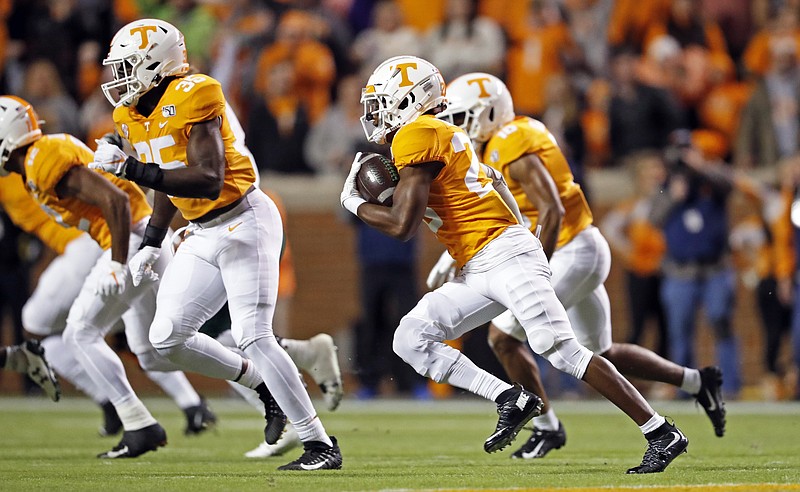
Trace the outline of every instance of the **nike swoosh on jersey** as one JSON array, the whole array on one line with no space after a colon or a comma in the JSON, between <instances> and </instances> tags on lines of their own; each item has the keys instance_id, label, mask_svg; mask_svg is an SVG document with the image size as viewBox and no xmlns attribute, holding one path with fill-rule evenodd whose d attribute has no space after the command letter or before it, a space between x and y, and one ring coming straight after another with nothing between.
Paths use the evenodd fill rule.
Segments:
<instances>
[{"instance_id":1,"label":"nike swoosh on jersey","mask_svg":"<svg viewBox=\"0 0 800 492\"><path fill-rule=\"evenodd\" d=\"M240 222L236 224L228 227L229 232L233 232L236 228L242 224L242 222Z\"/></svg>"},{"instance_id":2,"label":"nike swoosh on jersey","mask_svg":"<svg viewBox=\"0 0 800 492\"><path fill-rule=\"evenodd\" d=\"M165 121L160 123L159 124L159 128L161 129L165 127L167 123L167 121Z\"/></svg>"}]
</instances>

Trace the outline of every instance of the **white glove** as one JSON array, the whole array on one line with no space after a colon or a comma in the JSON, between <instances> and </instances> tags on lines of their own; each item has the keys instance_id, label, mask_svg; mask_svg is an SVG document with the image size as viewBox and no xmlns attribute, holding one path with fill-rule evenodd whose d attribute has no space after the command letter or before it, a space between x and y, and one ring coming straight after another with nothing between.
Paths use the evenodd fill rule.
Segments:
<instances>
[{"instance_id":1,"label":"white glove","mask_svg":"<svg viewBox=\"0 0 800 492\"><path fill-rule=\"evenodd\" d=\"M145 246L136 253L131 258L128 263L131 273L133 286L138 286L145 277L151 281L157 281L159 277L157 273L153 270L153 266L160 256L161 249L153 246Z\"/></svg>"},{"instance_id":2,"label":"white glove","mask_svg":"<svg viewBox=\"0 0 800 492\"><path fill-rule=\"evenodd\" d=\"M127 266L116 261L110 260L106 266L106 270L98 277L94 293L102 296L119 295L125 291L127 279Z\"/></svg>"},{"instance_id":3,"label":"white glove","mask_svg":"<svg viewBox=\"0 0 800 492\"><path fill-rule=\"evenodd\" d=\"M128 155L122 149L102 139L96 140L97 145L97 149L94 154L94 160L87 165L91 169L97 169L108 172L124 179L125 175L126 162Z\"/></svg>"},{"instance_id":4,"label":"white glove","mask_svg":"<svg viewBox=\"0 0 800 492\"><path fill-rule=\"evenodd\" d=\"M441 286L445 283L453 279L455 275L455 261L446 249L440 257L437 262L431 270L427 278L426 283L429 289L433 290Z\"/></svg>"},{"instance_id":5,"label":"white glove","mask_svg":"<svg viewBox=\"0 0 800 492\"><path fill-rule=\"evenodd\" d=\"M343 190L340 196L340 202L343 207L355 215L357 215L357 210L360 205L367 202L359 193L356 187L356 179L361 166L361 162L360 160L362 153L358 151L355 156L349 173L344 184Z\"/></svg>"}]
</instances>

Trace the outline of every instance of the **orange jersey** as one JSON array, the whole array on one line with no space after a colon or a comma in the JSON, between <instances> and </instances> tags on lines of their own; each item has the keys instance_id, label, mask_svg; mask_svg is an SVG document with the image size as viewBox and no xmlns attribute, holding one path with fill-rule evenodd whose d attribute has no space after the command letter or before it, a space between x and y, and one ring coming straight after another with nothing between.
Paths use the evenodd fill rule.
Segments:
<instances>
[{"instance_id":1,"label":"orange jersey","mask_svg":"<svg viewBox=\"0 0 800 492\"><path fill-rule=\"evenodd\" d=\"M530 222L530 227L535 227L538 217L538 211L527 197L520 184L509 175L509 165L524 155L535 154L542 162L555 182L565 212L558 239L557 247L563 246L593 222L592 214L581 188L574 181L573 175L565 158L552 135L542 123L537 120L522 116L505 125L487 142L484 152L484 162L501 171L509 187L517 202L521 212Z\"/></svg>"},{"instance_id":2,"label":"orange jersey","mask_svg":"<svg viewBox=\"0 0 800 492\"><path fill-rule=\"evenodd\" d=\"M0 203L12 222L26 232L35 235L48 247L59 254L63 253L68 243L80 236L82 232L72 228L64 228L57 223L52 216L47 214L30 195L21 178L18 174L12 174L0 178Z\"/></svg>"},{"instance_id":3,"label":"orange jersey","mask_svg":"<svg viewBox=\"0 0 800 492\"><path fill-rule=\"evenodd\" d=\"M492 186L492 181L484 172L468 137L463 130L429 115L423 115L413 122L401 128L394 137L391 148L395 164L399 171L408 166L430 162L441 162L444 166L431 185L424 221L445 246L460 268L488 243L499 235L509 226L517 223L516 218Z\"/></svg>"},{"instance_id":4,"label":"orange jersey","mask_svg":"<svg viewBox=\"0 0 800 492\"><path fill-rule=\"evenodd\" d=\"M88 232L103 249L111 248L111 234L102 212L99 208L72 197L59 197L55 188L71 168L86 165L93 160L93 154L87 146L75 137L65 134L44 135L31 145L25 157L26 185L35 199L45 211L53 217L56 222L66 227L72 227ZM129 195L132 223L138 222L151 214L152 210L140 188L136 184L102 171L96 171Z\"/></svg>"},{"instance_id":5,"label":"orange jersey","mask_svg":"<svg viewBox=\"0 0 800 492\"><path fill-rule=\"evenodd\" d=\"M147 118L132 108L121 106L114 110L113 117L117 132L131 143L140 161L157 164L164 170L174 169L187 166L187 148L192 125L218 118L225 151L226 162L223 188L219 197L214 200L195 198L169 197L187 221L197 219L216 209L229 205L239 199L256 181L255 169L249 153L244 146L244 139L235 136L230 123L231 117L220 84L210 76L196 74L177 78L171 81L154 112Z\"/></svg>"}]
</instances>

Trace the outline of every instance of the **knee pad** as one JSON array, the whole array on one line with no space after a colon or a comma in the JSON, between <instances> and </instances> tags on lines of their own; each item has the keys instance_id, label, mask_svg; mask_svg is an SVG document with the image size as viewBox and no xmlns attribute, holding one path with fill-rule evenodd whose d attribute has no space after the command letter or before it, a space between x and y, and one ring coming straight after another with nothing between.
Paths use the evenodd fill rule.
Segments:
<instances>
[{"instance_id":1,"label":"knee pad","mask_svg":"<svg viewBox=\"0 0 800 492\"><path fill-rule=\"evenodd\" d=\"M531 332L528 338L528 342L535 354L543 354L552 349L555 344L555 333L549 329L536 329Z\"/></svg>"},{"instance_id":2,"label":"knee pad","mask_svg":"<svg viewBox=\"0 0 800 492\"><path fill-rule=\"evenodd\" d=\"M569 374L581 380L591 359L594 354L585 347L579 344L576 339L570 338L556 343L548 350L540 354L548 360L556 369Z\"/></svg>"},{"instance_id":3,"label":"knee pad","mask_svg":"<svg viewBox=\"0 0 800 492\"><path fill-rule=\"evenodd\" d=\"M185 340L177 340L175 331L173 328L173 323L169 318L159 317L152 322L149 333L149 339L151 344L161 353L161 349L165 349L185 342Z\"/></svg>"},{"instance_id":4,"label":"knee pad","mask_svg":"<svg viewBox=\"0 0 800 492\"><path fill-rule=\"evenodd\" d=\"M443 337L436 334L440 332L433 322L419 319L405 317L401 321L394 335L393 342L393 352L408 364L419 374L430 378L440 383L449 370L455 357L437 357L436 352L451 350L450 351L458 352L442 343ZM440 350L435 349L441 344Z\"/></svg>"},{"instance_id":5,"label":"knee pad","mask_svg":"<svg viewBox=\"0 0 800 492\"><path fill-rule=\"evenodd\" d=\"M163 355L155 349L152 349L136 355L140 366L143 370L148 371L167 372L181 370L180 368L170 361Z\"/></svg>"}]
</instances>

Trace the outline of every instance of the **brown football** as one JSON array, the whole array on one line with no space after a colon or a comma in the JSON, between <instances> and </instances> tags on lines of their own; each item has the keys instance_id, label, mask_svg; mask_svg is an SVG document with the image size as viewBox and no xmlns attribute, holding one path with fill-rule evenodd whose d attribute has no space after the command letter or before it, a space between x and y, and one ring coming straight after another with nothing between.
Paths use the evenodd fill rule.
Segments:
<instances>
[{"instance_id":1,"label":"brown football","mask_svg":"<svg viewBox=\"0 0 800 492\"><path fill-rule=\"evenodd\" d=\"M397 170L392 161L388 158L382 155L375 153L363 153L360 158L361 166L356 179L357 190L364 199L371 203L387 206L391 206L393 202L392 198L396 185L399 180L399 175Z\"/></svg>"}]
</instances>

